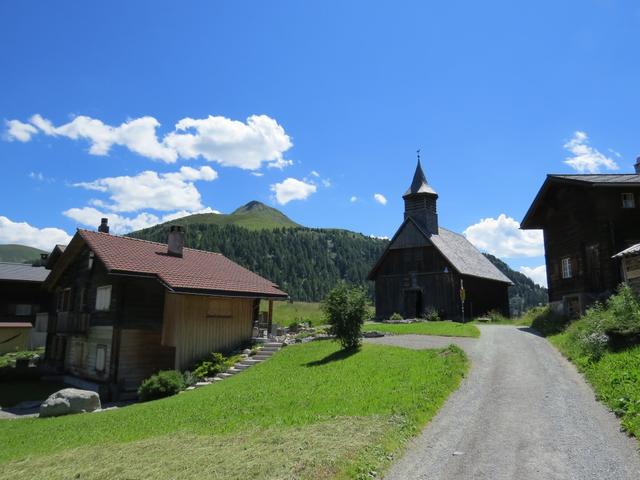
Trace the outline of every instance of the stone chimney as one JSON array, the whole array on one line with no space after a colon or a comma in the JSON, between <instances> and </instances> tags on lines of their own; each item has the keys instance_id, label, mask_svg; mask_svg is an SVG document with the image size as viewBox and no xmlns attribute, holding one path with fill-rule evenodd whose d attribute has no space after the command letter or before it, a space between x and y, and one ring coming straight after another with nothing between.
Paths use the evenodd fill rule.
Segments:
<instances>
[{"instance_id":1,"label":"stone chimney","mask_svg":"<svg viewBox=\"0 0 640 480\"><path fill-rule=\"evenodd\" d=\"M183 227L178 225L172 225L169 232L168 239L168 255L182 258L183 255L184 241L184 234Z\"/></svg>"},{"instance_id":2,"label":"stone chimney","mask_svg":"<svg viewBox=\"0 0 640 480\"><path fill-rule=\"evenodd\" d=\"M640 155L638 158L637 156L636 162L634 166L635 170L635 173L640 175Z\"/></svg>"},{"instance_id":3,"label":"stone chimney","mask_svg":"<svg viewBox=\"0 0 640 480\"><path fill-rule=\"evenodd\" d=\"M98 228L98 232L105 233L109 234L108 218L103 218L102 217L100 226Z\"/></svg>"}]
</instances>

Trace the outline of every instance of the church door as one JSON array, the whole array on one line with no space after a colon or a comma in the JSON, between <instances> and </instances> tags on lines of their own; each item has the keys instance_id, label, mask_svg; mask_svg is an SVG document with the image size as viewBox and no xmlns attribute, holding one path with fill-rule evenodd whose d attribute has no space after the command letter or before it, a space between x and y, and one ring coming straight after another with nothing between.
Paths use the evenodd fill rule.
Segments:
<instances>
[{"instance_id":1,"label":"church door","mask_svg":"<svg viewBox=\"0 0 640 480\"><path fill-rule=\"evenodd\" d=\"M416 289L404 290L404 317L408 319L415 318L419 316L422 311L422 291Z\"/></svg>"}]
</instances>

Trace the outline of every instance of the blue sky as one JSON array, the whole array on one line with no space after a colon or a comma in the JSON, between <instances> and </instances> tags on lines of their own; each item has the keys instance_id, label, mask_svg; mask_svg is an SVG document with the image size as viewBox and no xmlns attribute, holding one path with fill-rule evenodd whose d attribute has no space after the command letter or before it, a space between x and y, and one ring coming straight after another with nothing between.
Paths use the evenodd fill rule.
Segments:
<instances>
[{"instance_id":1,"label":"blue sky","mask_svg":"<svg viewBox=\"0 0 640 480\"><path fill-rule=\"evenodd\" d=\"M632 1L598 0L551 2L350 2L326 0L322 2L73 2L0 2L0 98L2 175L0 179L0 243L25 243L43 247L64 239L78 227L95 226L103 212L120 232L191 211L214 210L226 213L253 199L273 205L298 222L309 226L346 228L377 236L391 236L402 219L402 194L410 182L420 147L427 177L439 194L440 225L468 235L477 245L502 257L517 270L543 265L540 234L518 232L517 226L548 172L630 171L640 147L637 141L640 123L640 4ZM373 199L376 193L387 199L384 205ZM540 280L543 271L527 272Z\"/></svg>"}]
</instances>

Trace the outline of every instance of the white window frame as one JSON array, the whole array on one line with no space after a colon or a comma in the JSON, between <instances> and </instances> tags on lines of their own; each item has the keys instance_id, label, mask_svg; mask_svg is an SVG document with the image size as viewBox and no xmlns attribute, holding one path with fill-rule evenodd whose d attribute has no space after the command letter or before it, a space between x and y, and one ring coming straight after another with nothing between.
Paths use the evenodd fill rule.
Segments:
<instances>
[{"instance_id":1,"label":"white window frame","mask_svg":"<svg viewBox=\"0 0 640 480\"><path fill-rule=\"evenodd\" d=\"M626 193L621 193L622 208L627 209L631 209L636 207L635 202L635 197L633 193L628 192Z\"/></svg>"},{"instance_id":2,"label":"white window frame","mask_svg":"<svg viewBox=\"0 0 640 480\"><path fill-rule=\"evenodd\" d=\"M97 287L96 292L96 296L95 311L110 311L111 303L112 285L105 285Z\"/></svg>"},{"instance_id":3,"label":"white window frame","mask_svg":"<svg viewBox=\"0 0 640 480\"><path fill-rule=\"evenodd\" d=\"M565 257L561 259L561 264L562 278L564 279L568 279L573 277L573 268L572 261L571 257Z\"/></svg>"},{"instance_id":4,"label":"white window frame","mask_svg":"<svg viewBox=\"0 0 640 480\"><path fill-rule=\"evenodd\" d=\"M95 368L96 372L103 372L106 370L106 366L107 346L103 344L97 344L96 349Z\"/></svg>"}]
</instances>

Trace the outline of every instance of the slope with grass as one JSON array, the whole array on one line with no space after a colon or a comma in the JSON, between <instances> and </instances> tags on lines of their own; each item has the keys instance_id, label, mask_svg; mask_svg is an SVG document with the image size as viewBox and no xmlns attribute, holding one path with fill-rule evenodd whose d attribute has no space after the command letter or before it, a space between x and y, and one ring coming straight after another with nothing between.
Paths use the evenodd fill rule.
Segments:
<instances>
[{"instance_id":1,"label":"slope with grass","mask_svg":"<svg viewBox=\"0 0 640 480\"><path fill-rule=\"evenodd\" d=\"M363 331L376 331L397 334L412 334L441 336L460 337L470 337L477 338L481 335L478 328L471 324L464 324L447 321L425 321L405 324L396 324L372 322L368 322L363 325Z\"/></svg>"},{"instance_id":2,"label":"slope with grass","mask_svg":"<svg viewBox=\"0 0 640 480\"><path fill-rule=\"evenodd\" d=\"M22 479L103 478L201 478L204 471L209 478L366 478L373 470L378 472L387 465L409 437L415 434L434 414L459 383L468 366L464 353L456 347L440 350L412 350L396 347L365 345L356 353L344 354L333 341L320 341L286 348L268 361L223 382L165 399L115 410L67 417L0 422L0 438L4 439L0 453L0 478Z\"/></svg>"},{"instance_id":3,"label":"slope with grass","mask_svg":"<svg viewBox=\"0 0 640 480\"><path fill-rule=\"evenodd\" d=\"M42 250L24 245L14 244L4 244L0 246L0 262L30 263L40 260L40 255L47 252Z\"/></svg>"},{"instance_id":4,"label":"slope with grass","mask_svg":"<svg viewBox=\"0 0 640 480\"><path fill-rule=\"evenodd\" d=\"M596 392L596 397L605 404L620 418L622 427L631 434L640 439L640 346L617 352L606 352L597 359L591 358L583 352L569 333L565 332L548 338L562 353L576 365Z\"/></svg>"}]
</instances>

